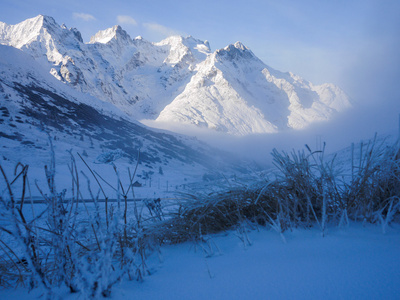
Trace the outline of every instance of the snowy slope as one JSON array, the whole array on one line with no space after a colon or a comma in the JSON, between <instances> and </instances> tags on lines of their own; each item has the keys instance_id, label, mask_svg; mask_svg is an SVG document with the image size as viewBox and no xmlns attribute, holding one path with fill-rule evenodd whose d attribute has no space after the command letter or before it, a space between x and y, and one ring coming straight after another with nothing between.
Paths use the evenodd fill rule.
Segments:
<instances>
[{"instance_id":1,"label":"snowy slope","mask_svg":"<svg viewBox=\"0 0 400 300\"><path fill-rule=\"evenodd\" d=\"M132 121L122 112L109 103L103 102L93 97L79 92L53 78L46 70L28 55L12 47L0 45L0 142L2 165L7 165L9 170L14 168L17 161L42 169L50 160L50 147L47 132L49 133L56 150L57 164L66 166L70 159L68 149L85 155L90 162L103 163L106 154L119 158L117 164L124 167L135 165L140 151L140 172L144 174L153 174L164 173L164 176L178 176L182 182L184 177L194 175L198 181L204 173L214 171L218 165L218 171L231 173L244 171L239 165L226 159L227 155L195 139L148 128L140 123ZM165 172L160 172L161 167Z\"/></svg>"},{"instance_id":2,"label":"snowy slope","mask_svg":"<svg viewBox=\"0 0 400 300\"><path fill-rule=\"evenodd\" d=\"M209 51L208 44L191 38L171 37L155 45L139 37L133 40L119 25L99 32L92 37L89 44L83 43L80 33L75 29L68 29L64 26L59 26L51 17L39 16L14 25L0 24L0 43L18 48L31 55L42 62L47 59L47 67L53 76L81 91L89 93L103 101L110 102L136 118L154 118L161 110L189 79L198 60L205 57Z\"/></svg>"},{"instance_id":3,"label":"snowy slope","mask_svg":"<svg viewBox=\"0 0 400 300\"><path fill-rule=\"evenodd\" d=\"M20 49L28 53L45 66L54 77L82 92L88 93L106 102L110 102L135 119L150 119L165 122L176 122L195 125L237 135L278 132L289 128L300 129L315 121L328 120L336 113L344 110L350 106L349 99L342 90L331 84L315 85L291 73L283 73L270 68L261 61L245 46L239 42L211 53L209 43L189 37L172 36L158 43L151 43L140 37L132 39L119 25L99 32L91 38L90 43L84 43L78 30L59 26L51 17L39 16L14 25L9 25L0 22L0 43Z\"/></svg>"},{"instance_id":4,"label":"snowy slope","mask_svg":"<svg viewBox=\"0 0 400 300\"><path fill-rule=\"evenodd\" d=\"M315 121L328 120L335 112L342 111L351 105L347 97L338 87L331 84L316 86L298 76L288 73L279 72L267 66L256 57L249 49L239 42L237 42L208 56L206 60L199 65L197 74L192 77L191 81L179 96L161 112L157 120L162 121L176 121L193 124L239 135L245 135L251 133L275 132L289 128L300 129Z\"/></svg>"}]
</instances>

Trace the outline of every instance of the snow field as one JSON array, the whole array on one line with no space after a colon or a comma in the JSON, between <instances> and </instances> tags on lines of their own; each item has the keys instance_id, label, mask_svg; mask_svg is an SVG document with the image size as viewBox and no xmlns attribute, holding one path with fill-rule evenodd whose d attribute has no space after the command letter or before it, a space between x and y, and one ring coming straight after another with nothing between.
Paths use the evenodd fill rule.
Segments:
<instances>
[{"instance_id":1,"label":"snow field","mask_svg":"<svg viewBox=\"0 0 400 300\"><path fill-rule=\"evenodd\" d=\"M190 242L177 245L165 246L161 248L161 256L154 254L149 258L148 264L153 274L145 277L144 282L124 281L114 287L110 299L120 300L125 299L298 299L397 299L400 292L400 227L396 223L384 236L378 226L367 224L364 228L361 224L352 222L347 228L330 228L326 236L322 238L319 229L313 228L308 230L298 229L285 233L287 243L283 243L278 234L272 230L261 228L248 232L252 244L245 247L234 231L211 236L210 241L216 253L209 258L200 246ZM15 290L0 290L0 299L36 299L44 292L38 288L28 294L25 289L19 288ZM57 292L62 299L82 299L79 295L70 293L62 289Z\"/></svg>"},{"instance_id":2,"label":"snow field","mask_svg":"<svg viewBox=\"0 0 400 300\"><path fill-rule=\"evenodd\" d=\"M400 228L396 225L386 235L382 234L378 227L371 225L364 227L357 223L352 223L348 228L330 228L327 236L322 239L320 231L315 228L308 230L298 229L285 233L287 244L283 243L278 234L271 230L250 231L249 235L253 245L244 247L242 242L237 237L235 232L230 232L226 235L219 235L212 237L213 244L217 246L221 254L217 250L214 256L207 258L201 248L190 243L163 248L163 262L158 264L157 271L141 284L124 282L116 291L115 299L131 296L141 299L397 299L400 289L400 256Z\"/></svg>"}]
</instances>

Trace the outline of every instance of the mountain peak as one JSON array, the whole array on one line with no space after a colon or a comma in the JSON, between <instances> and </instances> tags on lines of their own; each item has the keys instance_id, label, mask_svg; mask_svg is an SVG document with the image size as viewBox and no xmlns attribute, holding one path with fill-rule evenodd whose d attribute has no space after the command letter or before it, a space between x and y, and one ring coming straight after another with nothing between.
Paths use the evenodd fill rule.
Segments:
<instances>
[{"instance_id":1,"label":"mountain peak","mask_svg":"<svg viewBox=\"0 0 400 300\"><path fill-rule=\"evenodd\" d=\"M155 44L160 45L173 45L182 44L184 38L182 36L178 35L174 35L170 36Z\"/></svg>"},{"instance_id":2,"label":"mountain peak","mask_svg":"<svg viewBox=\"0 0 400 300\"><path fill-rule=\"evenodd\" d=\"M126 31L122 29L120 25L116 25L112 27L98 32L93 36L92 36L90 40L90 44L99 43L106 44L112 40L114 39L115 40L132 42L132 40L129 35Z\"/></svg>"},{"instance_id":3,"label":"mountain peak","mask_svg":"<svg viewBox=\"0 0 400 300\"><path fill-rule=\"evenodd\" d=\"M165 46L170 47L171 54L168 61L172 63L180 61L182 57L188 54L194 58L198 61L203 61L210 52L209 43L196 39L191 36L185 37L178 35L174 35L176 36L171 36L161 41L162 42L155 43L156 46Z\"/></svg>"},{"instance_id":4,"label":"mountain peak","mask_svg":"<svg viewBox=\"0 0 400 300\"><path fill-rule=\"evenodd\" d=\"M248 50L250 49L247 47L239 41L238 41L232 45L234 46L234 47L243 51Z\"/></svg>"},{"instance_id":5,"label":"mountain peak","mask_svg":"<svg viewBox=\"0 0 400 300\"><path fill-rule=\"evenodd\" d=\"M54 22L55 22L53 18L49 16L40 14L35 17L27 19L26 20L21 22L22 23L27 22L44 21L49 22L47 21Z\"/></svg>"},{"instance_id":6,"label":"mountain peak","mask_svg":"<svg viewBox=\"0 0 400 300\"><path fill-rule=\"evenodd\" d=\"M183 45L189 48L195 48L195 47L200 45L205 46L210 52L208 41L203 41L195 38L191 36L185 37L178 35L174 35L168 37L161 41L155 44L160 45L167 45L174 46Z\"/></svg>"},{"instance_id":7,"label":"mountain peak","mask_svg":"<svg viewBox=\"0 0 400 300\"><path fill-rule=\"evenodd\" d=\"M57 24L54 18L50 16L42 15L37 16L43 20L43 24L47 24L51 25L49 24L53 25Z\"/></svg>"},{"instance_id":8,"label":"mountain peak","mask_svg":"<svg viewBox=\"0 0 400 300\"><path fill-rule=\"evenodd\" d=\"M25 25L30 26L36 29L41 30L39 29L43 27L46 28L52 27L58 25L55 20L55 19L50 16L42 15L38 15L38 16L26 20L18 24L23 25Z\"/></svg>"},{"instance_id":9,"label":"mountain peak","mask_svg":"<svg viewBox=\"0 0 400 300\"><path fill-rule=\"evenodd\" d=\"M216 51L216 55L220 57L224 57L230 60L243 59L252 59L256 58L256 57L250 49L240 42L239 41L237 42L229 45L222 49Z\"/></svg>"},{"instance_id":10,"label":"mountain peak","mask_svg":"<svg viewBox=\"0 0 400 300\"><path fill-rule=\"evenodd\" d=\"M194 38L190 36L189 37L185 37L178 35L175 35L168 37L160 42L153 44L158 47L161 46L165 51L169 53L168 57L164 62L174 65L185 60L193 68L196 63L204 60L210 52L210 49L208 43L202 41Z\"/></svg>"},{"instance_id":11,"label":"mountain peak","mask_svg":"<svg viewBox=\"0 0 400 300\"><path fill-rule=\"evenodd\" d=\"M38 15L38 16L31 18L25 20L15 25L9 25L13 27L19 27L22 31L29 26L30 32L37 31L38 31L43 27L47 27L57 25L56 21L51 17L50 16L42 15Z\"/></svg>"},{"instance_id":12,"label":"mountain peak","mask_svg":"<svg viewBox=\"0 0 400 300\"><path fill-rule=\"evenodd\" d=\"M4 23L2 24L3 29L0 35L0 42L3 44L10 45L17 48L20 48L27 44L29 44L38 40L38 37L46 34L51 35L57 35L60 31L65 29L57 24L55 20L51 17L43 15L39 15L37 16L26 20L15 25L8 25Z\"/></svg>"}]
</instances>

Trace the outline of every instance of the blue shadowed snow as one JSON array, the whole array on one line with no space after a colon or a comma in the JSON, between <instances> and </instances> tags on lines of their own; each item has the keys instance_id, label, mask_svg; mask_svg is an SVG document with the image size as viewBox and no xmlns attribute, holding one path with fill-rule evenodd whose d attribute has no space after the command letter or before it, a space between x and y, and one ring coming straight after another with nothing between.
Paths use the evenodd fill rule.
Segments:
<instances>
[{"instance_id":1,"label":"blue shadowed snow","mask_svg":"<svg viewBox=\"0 0 400 300\"><path fill-rule=\"evenodd\" d=\"M278 234L271 230L251 231L249 235L252 245L244 245L234 232L213 236L211 242L214 252L212 257L207 258L201 247L188 243L162 248L162 263L156 255L150 258L148 266L153 271L152 275L146 277L144 282L125 281L113 289L111 299L247 299L397 299L400 292L400 258L399 254L400 236L400 229L398 225L388 230L387 234L383 235L379 227L369 224L365 227L356 223L351 223L347 229L330 228L326 237L322 238L319 229L299 230L285 233L287 243L283 243ZM31 295L21 289L0 291L0 299L34 299L40 295L40 290L34 290ZM64 299L77 299L77 296L64 291L59 294Z\"/></svg>"}]
</instances>

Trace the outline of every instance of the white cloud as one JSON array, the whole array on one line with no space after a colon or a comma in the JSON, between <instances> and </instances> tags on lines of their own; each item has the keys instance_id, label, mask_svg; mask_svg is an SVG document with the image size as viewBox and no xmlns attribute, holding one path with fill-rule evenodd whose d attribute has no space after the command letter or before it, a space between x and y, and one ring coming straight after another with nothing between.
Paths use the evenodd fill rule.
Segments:
<instances>
[{"instance_id":1,"label":"white cloud","mask_svg":"<svg viewBox=\"0 0 400 300\"><path fill-rule=\"evenodd\" d=\"M97 19L92 15L84 13L75 13L77 12L73 13L73 18L78 19L80 19L86 21L93 21Z\"/></svg>"},{"instance_id":2,"label":"white cloud","mask_svg":"<svg viewBox=\"0 0 400 300\"><path fill-rule=\"evenodd\" d=\"M180 35L180 33L172 29L156 23L144 23L143 26L148 30L153 32L154 33L167 37L173 35Z\"/></svg>"},{"instance_id":3,"label":"white cloud","mask_svg":"<svg viewBox=\"0 0 400 300\"><path fill-rule=\"evenodd\" d=\"M118 16L117 17L117 22L120 24L134 25L135 26L137 25L137 21L133 18L130 16L124 15L120 15Z\"/></svg>"}]
</instances>

